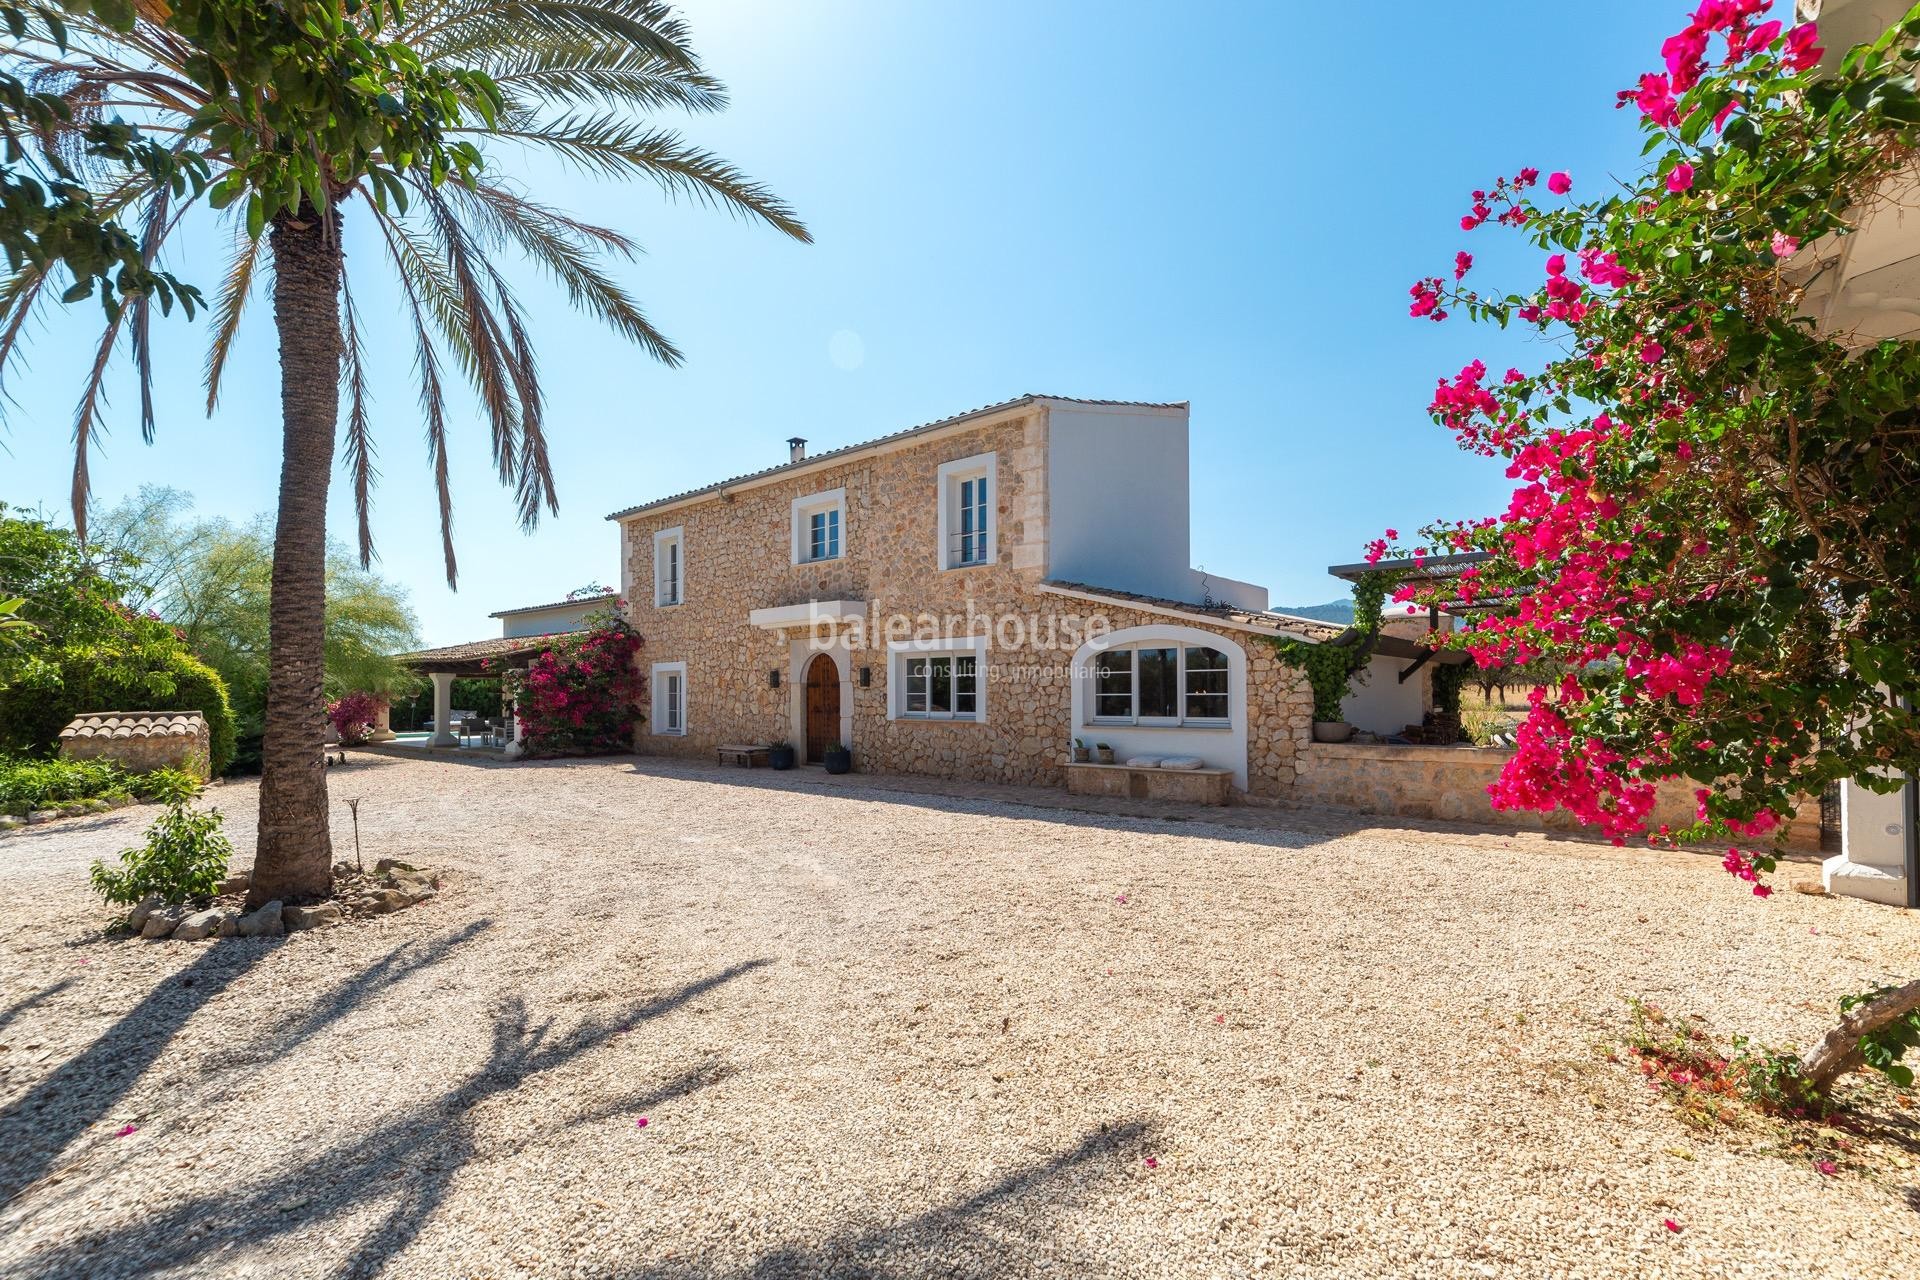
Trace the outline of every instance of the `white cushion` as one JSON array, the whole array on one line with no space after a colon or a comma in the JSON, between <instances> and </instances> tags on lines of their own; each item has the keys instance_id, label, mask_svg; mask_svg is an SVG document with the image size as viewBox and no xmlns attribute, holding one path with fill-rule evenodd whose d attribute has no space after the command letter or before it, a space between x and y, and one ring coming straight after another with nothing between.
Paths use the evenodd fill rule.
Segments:
<instances>
[{"instance_id":1,"label":"white cushion","mask_svg":"<svg viewBox=\"0 0 1920 1280\"><path fill-rule=\"evenodd\" d=\"M1162 762L1160 757L1152 756L1136 756L1127 758L1124 762L1128 767L1151 768L1159 767Z\"/></svg>"},{"instance_id":2,"label":"white cushion","mask_svg":"<svg viewBox=\"0 0 1920 1280\"><path fill-rule=\"evenodd\" d=\"M1197 770L1204 767L1204 762L1200 757L1184 756L1175 756L1162 759L1160 763L1161 768L1172 770Z\"/></svg>"}]
</instances>

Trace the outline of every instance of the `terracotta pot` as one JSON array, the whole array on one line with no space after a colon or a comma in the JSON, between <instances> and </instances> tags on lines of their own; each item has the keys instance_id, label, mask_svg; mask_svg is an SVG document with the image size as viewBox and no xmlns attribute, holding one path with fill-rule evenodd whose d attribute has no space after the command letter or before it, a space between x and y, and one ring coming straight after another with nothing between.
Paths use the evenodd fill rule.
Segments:
<instances>
[{"instance_id":1,"label":"terracotta pot","mask_svg":"<svg viewBox=\"0 0 1920 1280\"><path fill-rule=\"evenodd\" d=\"M1355 732L1355 725L1342 721L1327 722L1315 720L1312 727L1312 739L1317 742L1326 743L1344 743L1351 739Z\"/></svg>"}]
</instances>

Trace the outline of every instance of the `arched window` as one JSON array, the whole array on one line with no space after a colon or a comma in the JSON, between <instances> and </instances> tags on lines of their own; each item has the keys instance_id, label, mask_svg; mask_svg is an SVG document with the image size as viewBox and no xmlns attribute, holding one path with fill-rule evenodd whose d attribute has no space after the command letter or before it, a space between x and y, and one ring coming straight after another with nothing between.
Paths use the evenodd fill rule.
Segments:
<instances>
[{"instance_id":1,"label":"arched window","mask_svg":"<svg viewBox=\"0 0 1920 1280\"><path fill-rule=\"evenodd\" d=\"M1101 650L1091 658L1093 722L1155 726L1189 725L1224 726L1232 720L1229 659L1225 653L1212 647L1150 640Z\"/></svg>"}]
</instances>

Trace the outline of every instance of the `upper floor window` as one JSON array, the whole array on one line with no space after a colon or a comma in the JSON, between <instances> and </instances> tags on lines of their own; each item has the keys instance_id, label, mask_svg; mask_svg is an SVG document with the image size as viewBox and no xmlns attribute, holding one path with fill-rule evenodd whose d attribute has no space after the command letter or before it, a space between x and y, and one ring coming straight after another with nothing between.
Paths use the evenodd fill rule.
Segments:
<instances>
[{"instance_id":1,"label":"upper floor window","mask_svg":"<svg viewBox=\"0 0 1920 1280\"><path fill-rule=\"evenodd\" d=\"M657 607L677 606L683 602L684 558L684 540L682 527L674 527L654 534L654 602Z\"/></svg>"},{"instance_id":2,"label":"upper floor window","mask_svg":"<svg viewBox=\"0 0 1920 1280\"><path fill-rule=\"evenodd\" d=\"M1150 642L1103 651L1093 658L1093 716L1096 721L1149 725L1226 724L1230 721L1229 662L1224 652L1208 647L1171 645Z\"/></svg>"},{"instance_id":3,"label":"upper floor window","mask_svg":"<svg viewBox=\"0 0 1920 1280\"><path fill-rule=\"evenodd\" d=\"M795 499L792 505L792 562L797 564L836 560L842 557L846 505L844 488Z\"/></svg>"},{"instance_id":4,"label":"upper floor window","mask_svg":"<svg viewBox=\"0 0 1920 1280\"><path fill-rule=\"evenodd\" d=\"M996 497L997 454L989 453L945 463L938 468L938 516L939 564L944 570L991 564L997 559L997 520Z\"/></svg>"}]
</instances>

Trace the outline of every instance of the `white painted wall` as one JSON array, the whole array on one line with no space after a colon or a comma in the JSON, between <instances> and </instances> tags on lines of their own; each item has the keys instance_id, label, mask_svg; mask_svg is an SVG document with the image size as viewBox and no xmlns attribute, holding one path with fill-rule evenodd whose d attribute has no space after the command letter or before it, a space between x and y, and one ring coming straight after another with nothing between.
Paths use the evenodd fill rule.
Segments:
<instances>
[{"instance_id":1,"label":"white painted wall","mask_svg":"<svg viewBox=\"0 0 1920 1280\"><path fill-rule=\"evenodd\" d=\"M1200 602L1202 577L1191 567L1188 418L1186 409L1053 405L1049 407L1048 499L1049 577L1181 601ZM1214 599L1257 611L1268 606L1266 589L1213 573L1208 585Z\"/></svg>"},{"instance_id":2,"label":"white painted wall","mask_svg":"<svg viewBox=\"0 0 1920 1280\"><path fill-rule=\"evenodd\" d=\"M500 619L504 638L535 636L582 629L585 617L592 612L606 609L610 602L605 600L596 600L591 602L569 603L531 611L514 613Z\"/></svg>"},{"instance_id":3,"label":"white painted wall","mask_svg":"<svg viewBox=\"0 0 1920 1280\"><path fill-rule=\"evenodd\" d=\"M1245 651L1238 643L1219 633L1170 623L1114 631L1099 644L1084 644L1076 653L1071 670L1071 715L1067 741L1062 743L1063 755L1075 737L1091 747L1103 742L1114 749L1116 763L1124 763L1129 756L1191 756L1200 758L1207 767L1233 770L1234 785L1244 792L1248 786L1248 760L1247 663ZM1103 649L1148 641L1165 641L1182 645L1205 645L1226 655L1229 667L1229 724L1224 726L1149 726L1100 723L1094 720L1093 675Z\"/></svg>"},{"instance_id":4,"label":"white painted wall","mask_svg":"<svg viewBox=\"0 0 1920 1280\"><path fill-rule=\"evenodd\" d=\"M1889 795L1876 794L1849 781L1841 785L1842 852L1823 861L1823 879L1830 892L1869 899L1891 905L1906 905L1905 854L1906 795L1904 789Z\"/></svg>"},{"instance_id":5,"label":"white painted wall","mask_svg":"<svg viewBox=\"0 0 1920 1280\"><path fill-rule=\"evenodd\" d=\"M1421 724L1424 716L1423 685L1424 672L1417 672L1401 684L1396 677L1412 660L1374 656L1363 673L1358 673L1342 706L1344 718L1358 728L1383 735L1402 732L1407 726Z\"/></svg>"}]
</instances>

